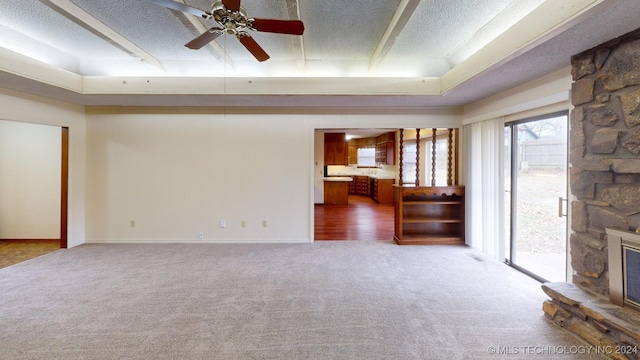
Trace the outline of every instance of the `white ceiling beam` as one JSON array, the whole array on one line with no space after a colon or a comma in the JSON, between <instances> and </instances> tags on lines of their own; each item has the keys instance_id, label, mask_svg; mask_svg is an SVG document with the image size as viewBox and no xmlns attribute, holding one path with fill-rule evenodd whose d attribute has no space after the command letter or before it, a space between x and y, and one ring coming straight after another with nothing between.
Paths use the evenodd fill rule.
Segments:
<instances>
[{"instance_id":1,"label":"white ceiling beam","mask_svg":"<svg viewBox=\"0 0 640 360\"><path fill-rule=\"evenodd\" d=\"M306 61L304 46L304 41L303 36L291 36L293 46L296 53L296 60L299 69L304 69ZM288 11L288 15L290 20L301 20L300 11L299 0L286 0L286 7Z\"/></svg>"},{"instance_id":2,"label":"white ceiling beam","mask_svg":"<svg viewBox=\"0 0 640 360\"><path fill-rule=\"evenodd\" d=\"M106 40L113 45L123 50L131 55L138 57L149 64L159 69L164 72L165 70L161 63L154 57L91 15L79 7L68 0L39 0L44 4L93 33Z\"/></svg>"},{"instance_id":3,"label":"white ceiling beam","mask_svg":"<svg viewBox=\"0 0 640 360\"><path fill-rule=\"evenodd\" d=\"M373 70L385 57L397 38L404 28L416 9L420 2L420 0L402 0L398 6L395 13L387 27L387 28L373 54L369 63L369 71Z\"/></svg>"}]
</instances>

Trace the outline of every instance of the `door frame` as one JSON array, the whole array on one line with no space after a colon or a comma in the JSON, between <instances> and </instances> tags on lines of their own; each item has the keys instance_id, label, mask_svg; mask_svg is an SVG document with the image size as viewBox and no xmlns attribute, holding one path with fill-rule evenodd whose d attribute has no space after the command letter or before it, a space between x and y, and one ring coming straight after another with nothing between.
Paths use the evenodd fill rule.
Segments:
<instances>
[{"instance_id":1,"label":"door frame","mask_svg":"<svg viewBox=\"0 0 640 360\"><path fill-rule=\"evenodd\" d=\"M68 248L68 211L69 167L69 127L61 127L61 188L60 195L61 199L60 204L60 248Z\"/></svg>"},{"instance_id":2,"label":"door frame","mask_svg":"<svg viewBox=\"0 0 640 360\"><path fill-rule=\"evenodd\" d=\"M511 129L510 140L510 174L509 203L510 210L509 225L509 235L508 239L509 253L505 263L523 273L541 282L548 281L536 274L516 264L512 261L515 249L513 242L515 238L517 228L515 220L517 216L517 192L513 191L517 188L517 178L518 166L517 162L518 152L518 148L514 145L517 138L517 125L556 117L565 116L567 120L566 147L566 167L567 171L566 186L566 198L567 203L566 210L565 247L566 251L565 258L565 280L568 281L571 273L569 232L570 224L570 211L569 200L571 196L570 192L568 171L569 169L569 142L570 120L570 114L569 110L565 110L531 117L513 121L505 122L504 126Z\"/></svg>"}]
</instances>

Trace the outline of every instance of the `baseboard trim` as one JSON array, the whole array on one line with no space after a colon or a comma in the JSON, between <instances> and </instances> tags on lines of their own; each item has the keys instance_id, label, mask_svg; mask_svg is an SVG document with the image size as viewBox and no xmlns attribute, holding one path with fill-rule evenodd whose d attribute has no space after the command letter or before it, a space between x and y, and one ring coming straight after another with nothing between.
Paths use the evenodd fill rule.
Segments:
<instances>
[{"instance_id":1,"label":"baseboard trim","mask_svg":"<svg viewBox=\"0 0 640 360\"><path fill-rule=\"evenodd\" d=\"M296 243L312 243L311 239L201 239L203 240L195 239L87 239L86 244L257 244L261 243L266 244L278 244L285 243L283 244Z\"/></svg>"}]
</instances>

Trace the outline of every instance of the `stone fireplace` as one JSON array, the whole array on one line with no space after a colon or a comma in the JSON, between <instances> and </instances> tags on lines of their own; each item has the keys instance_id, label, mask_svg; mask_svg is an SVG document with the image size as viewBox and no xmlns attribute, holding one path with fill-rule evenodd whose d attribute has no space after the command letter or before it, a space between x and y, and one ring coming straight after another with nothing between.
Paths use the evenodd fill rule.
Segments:
<instances>
[{"instance_id":1,"label":"stone fireplace","mask_svg":"<svg viewBox=\"0 0 640 360\"><path fill-rule=\"evenodd\" d=\"M543 285L543 289L552 298L542 305L546 315L558 324L579 335L592 344L610 349L626 346L637 349L634 354L608 353L613 358L640 360L640 313L611 303L609 299L609 252L606 229L640 234L640 29L632 32L572 57L572 102L574 106L570 118L570 187L575 199L571 204L572 213L570 243L571 264L574 270L573 284L557 283Z\"/></svg>"},{"instance_id":2,"label":"stone fireplace","mask_svg":"<svg viewBox=\"0 0 640 360\"><path fill-rule=\"evenodd\" d=\"M575 107L571 114L570 149L570 180L571 192L577 198L572 203L572 233L570 238L572 265L575 271L573 282L597 294L608 295L607 250L605 235L605 228L636 232L640 226L640 29L571 58L573 79L572 102Z\"/></svg>"}]
</instances>

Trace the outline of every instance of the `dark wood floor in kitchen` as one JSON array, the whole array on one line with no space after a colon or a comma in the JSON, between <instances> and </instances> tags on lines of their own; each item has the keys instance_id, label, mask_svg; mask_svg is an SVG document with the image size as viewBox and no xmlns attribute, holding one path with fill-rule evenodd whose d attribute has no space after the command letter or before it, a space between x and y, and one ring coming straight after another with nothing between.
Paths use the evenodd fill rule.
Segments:
<instances>
[{"instance_id":1,"label":"dark wood floor in kitchen","mask_svg":"<svg viewBox=\"0 0 640 360\"><path fill-rule=\"evenodd\" d=\"M314 234L315 240L360 240L364 241L379 240L393 240L394 226L394 209L392 204L379 204L368 197L356 195L349 195L349 205L315 205L315 221Z\"/></svg>"}]
</instances>

